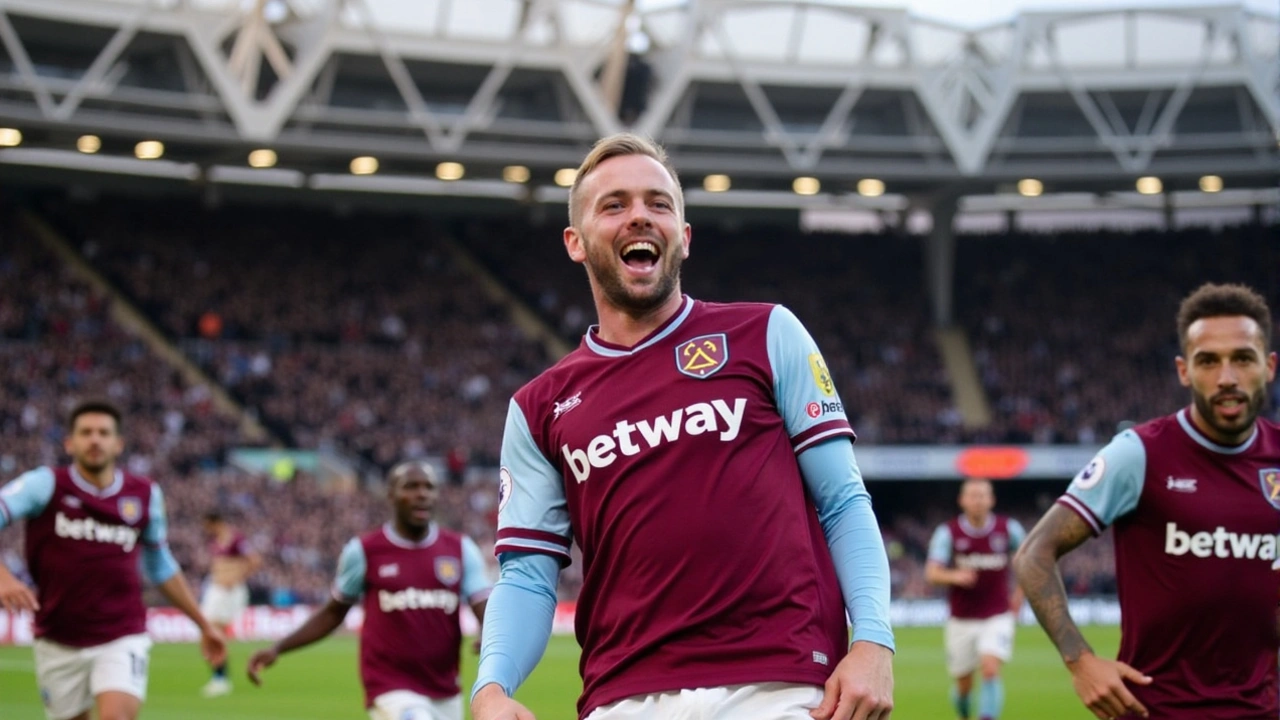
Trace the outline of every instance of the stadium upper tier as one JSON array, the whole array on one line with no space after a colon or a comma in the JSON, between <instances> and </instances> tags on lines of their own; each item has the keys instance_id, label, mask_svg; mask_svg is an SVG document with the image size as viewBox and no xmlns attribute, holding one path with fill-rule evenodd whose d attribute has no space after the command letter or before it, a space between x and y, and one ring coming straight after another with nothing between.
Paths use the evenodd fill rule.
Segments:
<instances>
[{"instance_id":1,"label":"stadium upper tier","mask_svg":"<svg viewBox=\"0 0 1280 720\"><path fill-rule=\"evenodd\" d=\"M848 206L877 208L923 191L1002 192L1022 177L1042 180L1046 192L1131 188L1137 175L1158 175L1168 190L1193 189L1204 174L1223 177L1228 188L1272 188L1280 168L1279 18L1238 5L1033 12L977 28L953 26L895 10L828 2L552 0L322 0L252 3L224 0L3 0L0 20L0 121L24 132L23 146L0 151L0 165L74 167L233 183L559 201L555 171L574 166L593 139L629 127L660 139L687 176L730 175L729 193L691 192L690 203L747 205L762 202L744 191L788 191L797 175L820 179L824 195ZM164 141L166 163L132 159L135 142ZM352 177L346 170L354 155L379 158L377 177ZM272 149L274 169L251 171L244 160L252 149ZM465 165L461 180L429 180L441 160ZM859 179L883 180L889 197L855 193ZM94 157L74 152L82 133L98 137Z\"/></svg>"}]
</instances>

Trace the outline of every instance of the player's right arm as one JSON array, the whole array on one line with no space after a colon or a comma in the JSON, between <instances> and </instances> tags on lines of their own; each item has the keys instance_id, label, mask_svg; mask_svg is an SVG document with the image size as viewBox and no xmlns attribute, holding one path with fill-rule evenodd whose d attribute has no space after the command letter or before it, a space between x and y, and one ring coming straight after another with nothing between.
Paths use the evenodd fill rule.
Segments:
<instances>
[{"instance_id":1,"label":"player's right arm","mask_svg":"<svg viewBox=\"0 0 1280 720\"><path fill-rule=\"evenodd\" d=\"M952 557L952 537L948 525L942 524L935 531L930 541L925 569L926 582L937 585L953 585L966 588L973 587L977 579L977 573L973 569L949 567Z\"/></svg>"},{"instance_id":2,"label":"player's right arm","mask_svg":"<svg viewBox=\"0 0 1280 720\"><path fill-rule=\"evenodd\" d=\"M328 636L341 625L350 609L363 593L366 562L363 547L358 538L350 541L344 547L339 559L337 575L331 597L325 605L315 612L296 630L272 645L254 653L247 664L247 674L253 684L261 685L260 672L275 663L279 655L316 642Z\"/></svg>"},{"instance_id":3,"label":"player's right arm","mask_svg":"<svg viewBox=\"0 0 1280 720\"><path fill-rule=\"evenodd\" d=\"M51 469L43 467L25 473L0 488L0 530L12 524L19 519L33 517L44 511L53 495L55 480ZM39 610L39 603L35 593L12 574L4 564L0 563L0 606L10 612Z\"/></svg>"},{"instance_id":4,"label":"player's right arm","mask_svg":"<svg viewBox=\"0 0 1280 720\"><path fill-rule=\"evenodd\" d=\"M1107 719L1134 713L1147 718L1147 711L1125 686L1125 682L1149 684L1151 679L1126 664L1097 657L1070 615L1066 590L1058 565L1059 559L1102 531L1117 518L1130 512L1138 505L1145 474L1145 449L1137 435L1127 430L1117 437L1077 475L1065 493L1025 537L1013 561L1015 576L1039 622L1059 651L1072 676L1075 689L1082 701L1097 717Z\"/></svg>"},{"instance_id":5,"label":"player's right arm","mask_svg":"<svg viewBox=\"0 0 1280 720\"><path fill-rule=\"evenodd\" d=\"M497 551L500 564L500 577L487 601L480 664L471 699L472 715L476 720L535 720L532 712L511 698L539 661L549 642L556 604L556 587L561 567L569 562L570 524L562 477L538 447L520 404L514 399L510 402L501 451L500 492Z\"/></svg>"}]
</instances>

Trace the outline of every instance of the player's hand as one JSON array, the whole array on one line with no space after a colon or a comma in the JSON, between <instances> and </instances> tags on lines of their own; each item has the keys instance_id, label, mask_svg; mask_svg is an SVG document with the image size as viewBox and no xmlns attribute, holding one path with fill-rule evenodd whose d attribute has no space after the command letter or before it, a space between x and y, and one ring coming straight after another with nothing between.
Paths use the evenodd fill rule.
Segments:
<instances>
[{"instance_id":1,"label":"player's hand","mask_svg":"<svg viewBox=\"0 0 1280 720\"><path fill-rule=\"evenodd\" d=\"M508 697L500 686L494 683L490 683L481 689L474 697L471 704L472 716L474 720L536 720L534 714L518 702Z\"/></svg>"},{"instance_id":2,"label":"player's hand","mask_svg":"<svg viewBox=\"0 0 1280 720\"><path fill-rule=\"evenodd\" d=\"M221 665L226 659L227 655L226 640L221 630L214 626L209 625L202 629L201 640L201 652L207 662L213 666Z\"/></svg>"},{"instance_id":3,"label":"player's hand","mask_svg":"<svg viewBox=\"0 0 1280 720\"><path fill-rule=\"evenodd\" d=\"M246 668L248 677L252 684L256 686L261 686L261 680L259 676L261 672L275 663L280 652L273 646L256 651L249 659Z\"/></svg>"},{"instance_id":4,"label":"player's hand","mask_svg":"<svg viewBox=\"0 0 1280 720\"><path fill-rule=\"evenodd\" d=\"M31 589L15 578L9 577L0 578L0 606L11 613L17 613L24 610L34 612L38 610L40 606L35 594Z\"/></svg>"},{"instance_id":5,"label":"player's hand","mask_svg":"<svg viewBox=\"0 0 1280 720\"><path fill-rule=\"evenodd\" d=\"M847 655L843 658L825 684L822 702L809 713L816 720L888 720L893 707L892 695L893 691L892 651L885 647L871 642L860 641L854 643Z\"/></svg>"},{"instance_id":6,"label":"player's hand","mask_svg":"<svg viewBox=\"0 0 1280 720\"><path fill-rule=\"evenodd\" d=\"M1066 664L1072 675L1075 691L1085 705L1099 718L1105 720L1127 715L1131 713L1148 718L1148 711L1132 694L1126 686L1125 681L1145 686L1152 682L1152 678L1144 675L1125 663L1099 658L1091 653L1085 653L1079 659Z\"/></svg>"},{"instance_id":7,"label":"player's hand","mask_svg":"<svg viewBox=\"0 0 1280 720\"><path fill-rule=\"evenodd\" d=\"M978 578L977 571L971 568L960 568L953 571L952 584L959 587L966 588L971 588L976 585Z\"/></svg>"}]
</instances>

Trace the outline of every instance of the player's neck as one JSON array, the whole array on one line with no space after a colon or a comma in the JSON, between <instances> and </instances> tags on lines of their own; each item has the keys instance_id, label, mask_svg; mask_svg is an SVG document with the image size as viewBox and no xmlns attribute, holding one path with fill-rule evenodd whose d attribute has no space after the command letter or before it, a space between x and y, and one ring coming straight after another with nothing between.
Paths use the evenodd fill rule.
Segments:
<instances>
[{"instance_id":1,"label":"player's neck","mask_svg":"<svg viewBox=\"0 0 1280 720\"><path fill-rule=\"evenodd\" d=\"M683 303L683 296L678 285L668 299L652 310L637 315L615 306L598 296L596 304L599 322L598 337L606 342L623 347L633 347L666 322L679 311Z\"/></svg>"},{"instance_id":2,"label":"player's neck","mask_svg":"<svg viewBox=\"0 0 1280 720\"><path fill-rule=\"evenodd\" d=\"M397 521L392 522L392 527L397 535L403 539L416 544L422 541L429 535L431 526L430 522L420 527L413 527Z\"/></svg>"},{"instance_id":3,"label":"player's neck","mask_svg":"<svg viewBox=\"0 0 1280 720\"><path fill-rule=\"evenodd\" d=\"M1252 422L1241 433L1229 434L1223 433L1210 425L1199 412L1199 408L1193 403L1189 414L1193 425L1198 431L1213 443L1223 446L1232 447L1241 445L1251 437L1255 430L1257 421Z\"/></svg>"},{"instance_id":4,"label":"player's neck","mask_svg":"<svg viewBox=\"0 0 1280 720\"><path fill-rule=\"evenodd\" d=\"M106 488L114 482L115 476L115 468L113 464L109 464L105 466L100 470L96 472L89 470L79 463L75 463L74 466L77 472L82 478L100 489Z\"/></svg>"}]
</instances>

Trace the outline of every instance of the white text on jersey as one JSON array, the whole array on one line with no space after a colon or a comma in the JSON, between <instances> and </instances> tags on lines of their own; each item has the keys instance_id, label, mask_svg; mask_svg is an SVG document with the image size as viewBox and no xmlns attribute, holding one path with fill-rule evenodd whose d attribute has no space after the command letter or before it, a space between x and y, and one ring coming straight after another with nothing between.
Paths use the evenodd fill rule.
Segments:
<instances>
[{"instance_id":1,"label":"white text on jersey","mask_svg":"<svg viewBox=\"0 0 1280 720\"><path fill-rule=\"evenodd\" d=\"M55 517L55 534L59 537L120 545L125 552L129 552L136 546L139 533L137 529L126 526L101 523L91 518L71 520L59 511Z\"/></svg>"},{"instance_id":2,"label":"white text on jersey","mask_svg":"<svg viewBox=\"0 0 1280 720\"><path fill-rule=\"evenodd\" d=\"M562 446L562 452L578 483L586 482L593 468L609 467L617 458L616 450L627 456L634 456L645 448L635 440L636 434L647 448L654 448L664 442L675 442L682 434L693 435L718 432L721 442L731 442L739 435L747 401L744 397L732 400L732 408L727 401L717 399L707 403L695 403L685 408L676 409L669 415L633 423L625 420L618 421L612 433L598 435L589 442L586 449L571 449L567 444Z\"/></svg>"},{"instance_id":3,"label":"white text on jersey","mask_svg":"<svg viewBox=\"0 0 1280 720\"><path fill-rule=\"evenodd\" d=\"M453 613L459 606L459 597L457 593L442 589L428 590L409 588L395 592L380 590L378 594L379 608L383 612L424 609L437 609L442 610L446 613Z\"/></svg>"},{"instance_id":4,"label":"white text on jersey","mask_svg":"<svg viewBox=\"0 0 1280 720\"><path fill-rule=\"evenodd\" d=\"M1002 570L1008 565L1008 556L1004 553L970 553L968 554L957 554L955 560L956 568L971 569L976 571L989 570Z\"/></svg>"},{"instance_id":5,"label":"white text on jersey","mask_svg":"<svg viewBox=\"0 0 1280 720\"><path fill-rule=\"evenodd\" d=\"M1203 531L1192 534L1178 529L1177 524L1170 521L1167 525L1165 552L1170 555L1181 556L1189 552L1197 557L1240 558L1272 561L1276 559L1276 536L1268 534L1253 534L1229 532L1222 526L1218 526L1212 533Z\"/></svg>"}]
</instances>

